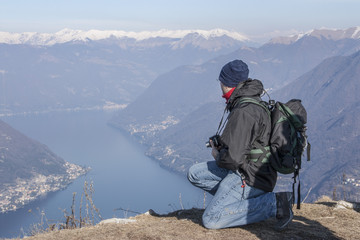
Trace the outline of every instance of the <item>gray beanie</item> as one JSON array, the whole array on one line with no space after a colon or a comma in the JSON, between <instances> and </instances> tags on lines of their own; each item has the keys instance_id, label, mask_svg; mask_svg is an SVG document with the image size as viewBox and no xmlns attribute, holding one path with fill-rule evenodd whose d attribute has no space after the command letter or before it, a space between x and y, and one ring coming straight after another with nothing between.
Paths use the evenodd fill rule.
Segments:
<instances>
[{"instance_id":1,"label":"gray beanie","mask_svg":"<svg viewBox=\"0 0 360 240\"><path fill-rule=\"evenodd\" d=\"M236 87L240 82L245 81L248 79L249 70L247 64L240 60L234 60L224 65L220 73L219 77L219 81L221 81L225 86L230 87Z\"/></svg>"}]
</instances>

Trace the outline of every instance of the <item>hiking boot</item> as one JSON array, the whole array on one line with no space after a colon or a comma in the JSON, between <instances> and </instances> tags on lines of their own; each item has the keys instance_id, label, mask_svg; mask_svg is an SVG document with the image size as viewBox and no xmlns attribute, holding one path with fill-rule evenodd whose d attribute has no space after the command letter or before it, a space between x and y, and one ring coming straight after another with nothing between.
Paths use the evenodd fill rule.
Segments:
<instances>
[{"instance_id":1,"label":"hiking boot","mask_svg":"<svg viewBox=\"0 0 360 240\"><path fill-rule=\"evenodd\" d=\"M277 230L280 231L287 227L288 224L292 221L293 217L292 205L293 201L293 196L291 192L279 192L281 193L276 193L276 202L277 210L276 217L278 220L274 227L276 231Z\"/></svg>"}]
</instances>

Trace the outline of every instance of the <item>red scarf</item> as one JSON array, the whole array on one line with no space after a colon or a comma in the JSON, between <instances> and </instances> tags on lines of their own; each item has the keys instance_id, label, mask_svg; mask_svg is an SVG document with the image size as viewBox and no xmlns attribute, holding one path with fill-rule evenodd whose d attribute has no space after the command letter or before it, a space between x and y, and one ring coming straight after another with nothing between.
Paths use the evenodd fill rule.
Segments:
<instances>
[{"instance_id":1,"label":"red scarf","mask_svg":"<svg viewBox=\"0 0 360 240\"><path fill-rule=\"evenodd\" d=\"M231 95L235 89L235 87L233 88L223 95L222 97L226 99L226 103L227 103Z\"/></svg>"}]
</instances>

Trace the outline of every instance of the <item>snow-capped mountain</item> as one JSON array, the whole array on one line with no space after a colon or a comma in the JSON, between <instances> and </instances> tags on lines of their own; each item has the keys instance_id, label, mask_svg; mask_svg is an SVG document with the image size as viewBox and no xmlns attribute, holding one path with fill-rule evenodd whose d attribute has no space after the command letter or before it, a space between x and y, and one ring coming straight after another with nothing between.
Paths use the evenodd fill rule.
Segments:
<instances>
[{"instance_id":1,"label":"snow-capped mountain","mask_svg":"<svg viewBox=\"0 0 360 240\"><path fill-rule=\"evenodd\" d=\"M15 112L32 111L45 111L56 109L72 108L76 107L89 108L106 106L110 103L123 106L134 100L157 76L181 65L201 64L206 61L220 55L232 52L248 44L246 38L237 33L218 29L207 31L200 30L194 31L172 31L144 32L102 31L95 30L87 31L65 29L54 34L42 33L8 33L0 32L0 92L0 113L11 114Z\"/></svg>"},{"instance_id":2,"label":"snow-capped mountain","mask_svg":"<svg viewBox=\"0 0 360 240\"><path fill-rule=\"evenodd\" d=\"M107 107L109 104L123 106L132 102L160 75L171 72L169 79L175 79L180 83L186 78L192 79L191 86L199 82L196 75L193 79L172 71L181 66L193 65L198 66L218 57L225 56L216 66L215 71L208 75L206 79L215 79L218 69L223 63L239 57L248 63L253 77L266 80L266 85L276 89L290 82L310 70L325 58L338 55L349 55L360 49L359 27L345 30L315 30L292 44L266 44L258 48L250 47L245 37L237 33L218 29L207 31L187 31L183 30L175 31L142 32L100 31L96 30L84 31L65 29L54 34L32 33L8 33L0 32L0 114L12 114L27 111L48 111L60 109ZM333 39L344 37L339 40L328 40L329 36ZM191 71L203 71L196 67ZM327 37L317 38L321 34ZM185 97L180 93L179 98Z\"/></svg>"},{"instance_id":3,"label":"snow-capped mountain","mask_svg":"<svg viewBox=\"0 0 360 240\"><path fill-rule=\"evenodd\" d=\"M356 27L354 27L346 29L324 29L326 28L319 29L315 29L308 32L294 35L286 37L278 37L273 39L268 43L277 44L290 44L295 42L303 38L304 37L309 36L314 37L319 39L324 38L329 40L333 40L335 41L343 39L360 39L360 26Z\"/></svg>"},{"instance_id":4,"label":"snow-capped mountain","mask_svg":"<svg viewBox=\"0 0 360 240\"><path fill-rule=\"evenodd\" d=\"M82 42L102 40L111 38L120 39L134 39L137 41L147 40L153 38L167 38L175 40L181 39L188 35L197 36L207 40L211 38L226 36L234 40L244 42L249 42L249 40L246 36L236 32L221 29L203 30L170 30L148 31L136 32L114 31L91 30L87 31L67 29L62 30L53 34L49 33L44 33L30 32L18 33L0 32L0 43L15 44L45 45L51 45L75 41L80 41Z\"/></svg>"}]
</instances>

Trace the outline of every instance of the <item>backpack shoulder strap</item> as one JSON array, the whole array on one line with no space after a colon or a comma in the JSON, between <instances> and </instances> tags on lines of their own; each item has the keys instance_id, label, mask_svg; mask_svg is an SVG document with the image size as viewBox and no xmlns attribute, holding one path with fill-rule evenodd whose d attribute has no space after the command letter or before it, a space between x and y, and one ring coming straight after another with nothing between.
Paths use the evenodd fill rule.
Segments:
<instances>
[{"instance_id":1,"label":"backpack shoulder strap","mask_svg":"<svg viewBox=\"0 0 360 240\"><path fill-rule=\"evenodd\" d=\"M263 104L259 101L255 99L249 97L245 97L241 99L240 99L239 103L241 104L242 103L252 103L262 107L267 112L270 117L271 117L271 113L268 107L264 104Z\"/></svg>"}]
</instances>

